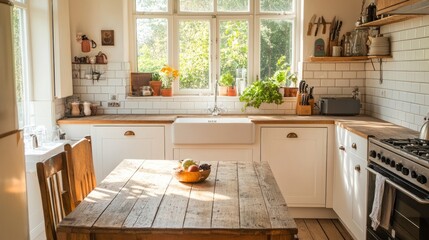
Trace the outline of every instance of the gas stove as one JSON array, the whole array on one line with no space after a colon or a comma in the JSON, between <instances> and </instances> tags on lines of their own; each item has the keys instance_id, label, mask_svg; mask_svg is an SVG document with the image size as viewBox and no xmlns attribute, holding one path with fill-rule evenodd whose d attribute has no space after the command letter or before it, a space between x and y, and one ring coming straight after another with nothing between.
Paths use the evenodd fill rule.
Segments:
<instances>
[{"instance_id":1,"label":"gas stove","mask_svg":"<svg viewBox=\"0 0 429 240\"><path fill-rule=\"evenodd\" d=\"M368 158L370 162L375 164L402 179L407 181L411 185L429 192L429 185L428 181L429 177L429 141L420 139L380 139L370 138L369 143L369 151Z\"/></svg>"}]
</instances>

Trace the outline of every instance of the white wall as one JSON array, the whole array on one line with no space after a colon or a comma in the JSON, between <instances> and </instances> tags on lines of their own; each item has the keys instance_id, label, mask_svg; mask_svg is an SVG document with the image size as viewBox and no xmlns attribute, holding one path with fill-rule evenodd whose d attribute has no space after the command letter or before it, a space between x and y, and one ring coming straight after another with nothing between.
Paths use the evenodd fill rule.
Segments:
<instances>
[{"instance_id":1,"label":"white wall","mask_svg":"<svg viewBox=\"0 0 429 240\"><path fill-rule=\"evenodd\" d=\"M325 20L329 23L336 15L336 19L344 22L341 29L340 38L345 32L350 31L354 29L355 23L359 19L361 6L362 1L358 0L304 0L303 32L303 60L307 59L309 56L313 55L314 49L314 43L316 39L320 38L324 39L326 45L328 39L329 33L329 24L327 27L326 34L322 35L321 32L322 28L319 28L318 36L315 37L314 34L316 26L313 26L312 36L307 36L308 24L313 14L316 14L316 22L319 17L324 16Z\"/></svg>"},{"instance_id":2,"label":"white wall","mask_svg":"<svg viewBox=\"0 0 429 240\"><path fill-rule=\"evenodd\" d=\"M70 31L72 39L72 57L77 56L92 56L97 55L100 50L107 55L109 62L128 62L128 49L125 43L128 38L126 37L128 29L126 28L127 24L124 15L124 3L128 0L70 0ZM75 39L76 34L79 32L85 34L97 43L97 47L88 53L81 52L81 46ZM101 30L114 30L114 36L115 46L102 46L101 41Z\"/></svg>"},{"instance_id":3,"label":"white wall","mask_svg":"<svg viewBox=\"0 0 429 240\"><path fill-rule=\"evenodd\" d=\"M374 71L371 64L367 63L366 70L366 87L367 113L375 117L418 131L423 123L423 118L429 113L429 16L423 16L406 21L388 25L382 27L381 32L386 36L390 36L393 59L384 60L382 73L384 82L380 83L380 79L379 64L375 64L377 70Z\"/></svg>"}]
</instances>

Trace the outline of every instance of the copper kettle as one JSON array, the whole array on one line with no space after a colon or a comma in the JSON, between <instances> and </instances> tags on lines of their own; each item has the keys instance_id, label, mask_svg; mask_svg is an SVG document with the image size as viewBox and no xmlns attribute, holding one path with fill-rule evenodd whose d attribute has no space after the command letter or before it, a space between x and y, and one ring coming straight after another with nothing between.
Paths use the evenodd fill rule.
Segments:
<instances>
[{"instance_id":1,"label":"copper kettle","mask_svg":"<svg viewBox=\"0 0 429 240\"><path fill-rule=\"evenodd\" d=\"M96 54L96 63L101 64L106 64L107 62L107 58L106 54L105 54L100 51L98 54L97 56Z\"/></svg>"}]
</instances>

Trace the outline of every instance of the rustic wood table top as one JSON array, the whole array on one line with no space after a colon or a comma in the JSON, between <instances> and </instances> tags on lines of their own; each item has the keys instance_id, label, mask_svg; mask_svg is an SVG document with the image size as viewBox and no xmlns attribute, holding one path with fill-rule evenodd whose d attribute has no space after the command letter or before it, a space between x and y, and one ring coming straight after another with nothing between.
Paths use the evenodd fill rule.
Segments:
<instances>
[{"instance_id":1,"label":"rustic wood table top","mask_svg":"<svg viewBox=\"0 0 429 240\"><path fill-rule=\"evenodd\" d=\"M293 219L289 217L286 203L279 189L269 166L267 162L208 162L212 166L211 175L202 183L182 183L174 178L172 172L174 168L178 166L178 162L171 160L136 160L126 159L114 170L109 174L95 190L90 193L80 205L61 222L57 230L59 239L86 239L118 239L122 240L135 239L173 239L177 240L184 239L265 239L292 239L297 232L297 228Z\"/></svg>"}]
</instances>

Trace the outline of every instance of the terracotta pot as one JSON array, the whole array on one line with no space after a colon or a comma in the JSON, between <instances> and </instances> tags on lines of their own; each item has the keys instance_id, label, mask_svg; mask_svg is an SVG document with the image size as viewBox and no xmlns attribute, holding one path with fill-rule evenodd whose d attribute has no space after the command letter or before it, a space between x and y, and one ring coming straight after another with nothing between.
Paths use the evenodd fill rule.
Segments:
<instances>
[{"instance_id":1,"label":"terracotta pot","mask_svg":"<svg viewBox=\"0 0 429 240\"><path fill-rule=\"evenodd\" d=\"M171 97L173 94L173 92L171 88L167 88L165 89L161 89L161 95L167 97Z\"/></svg>"},{"instance_id":2,"label":"terracotta pot","mask_svg":"<svg viewBox=\"0 0 429 240\"><path fill-rule=\"evenodd\" d=\"M219 96L227 96L228 91L228 87L224 86L219 86Z\"/></svg>"},{"instance_id":3,"label":"terracotta pot","mask_svg":"<svg viewBox=\"0 0 429 240\"><path fill-rule=\"evenodd\" d=\"M295 97L297 96L298 88L294 87L287 87L285 88L284 89L284 97Z\"/></svg>"},{"instance_id":4,"label":"terracotta pot","mask_svg":"<svg viewBox=\"0 0 429 240\"><path fill-rule=\"evenodd\" d=\"M237 96L237 92L235 87L231 87L231 86L227 88L227 95L230 96Z\"/></svg>"},{"instance_id":5,"label":"terracotta pot","mask_svg":"<svg viewBox=\"0 0 429 240\"><path fill-rule=\"evenodd\" d=\"M162 83L161 81L151 81L149 82L151 89L152 87L153 92L153 96L158 96L160 95L160 91Z\"/></svg>"}]
</instances>

